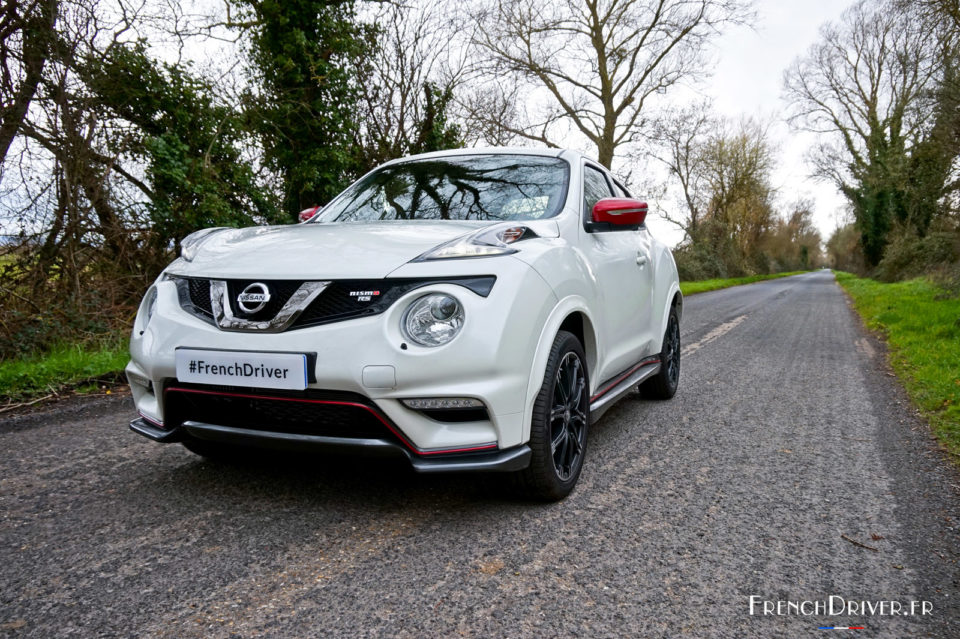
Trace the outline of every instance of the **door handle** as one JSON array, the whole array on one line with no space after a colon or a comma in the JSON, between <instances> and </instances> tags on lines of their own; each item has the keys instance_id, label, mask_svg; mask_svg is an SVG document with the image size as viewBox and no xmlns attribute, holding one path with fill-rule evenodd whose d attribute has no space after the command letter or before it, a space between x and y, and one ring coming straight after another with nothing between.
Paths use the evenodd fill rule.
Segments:
<instances>
[{"instance_id":1,"label":"door handle","mask_svg":"<svg viewBox=\"0 0 960 639\"><path fill-rule=\"evenodd\" d=\"M641 267L645 266L648 263L649 259L644 253L638 253L636 260L637 265Z\"/></svg>"}]
</instances>

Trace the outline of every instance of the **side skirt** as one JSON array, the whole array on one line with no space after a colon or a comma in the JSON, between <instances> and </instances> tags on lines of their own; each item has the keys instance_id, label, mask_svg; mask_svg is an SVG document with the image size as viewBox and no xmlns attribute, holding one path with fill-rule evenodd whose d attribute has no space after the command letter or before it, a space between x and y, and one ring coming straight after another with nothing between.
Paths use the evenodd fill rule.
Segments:
<instances>
[{"instance_id":1,"label":"side skirt","mask_svg":"<svg viewBox=\"0 0 960 639\"><path fill-rule=\"evenodd\" d=\"M645 380L659 372L661 365L660 358L656 356L642 361L603 386L601 390L591 398L590 411L590 419L591 423L596 421L618 400L628 393Z\"/></svg>"}]
</instances>

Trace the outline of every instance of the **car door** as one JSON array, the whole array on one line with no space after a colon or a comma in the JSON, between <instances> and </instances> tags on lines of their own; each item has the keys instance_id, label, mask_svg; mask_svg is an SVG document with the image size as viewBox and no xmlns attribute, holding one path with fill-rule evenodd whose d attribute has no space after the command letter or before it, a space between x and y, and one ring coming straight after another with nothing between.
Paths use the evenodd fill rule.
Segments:
<instances>
[{"instance_id":1,"label":"car door","mask_svg":"<svg viewBox=\"0 0 960 639\"><path fill-rule=\"evenodd\" d=\"M644 346L649 340L650 292L649 246L644 263L643 257L640 231L627 230L590 232L584 230L583 248L595 274L599 322L603 330L599 337L600 349L596 381L602 382L633 366L644 354ZM606 172L594 165L585 162L583 166L583 183L582 213L584 222L591 220L593 206L599 199L616 196Z\"/></svg>"},{"instance_id":2,"label":"car door","mask_svg":"<svg viewBox=\"0 0 960 639\"><path fill-rule=\"evenodd\" d=\"M653 263L654 253L653 239L645 223L634 234L637 251L637 263L640 267L640 286L637 293L641 296L641 305L638 328L641 333L641 358L650 355L659 353L661 348L659 330L659 315L654 308L654 293L656 265ZM632 198L630 194L622 184L608 175L611 179L615 197Z\"/></svg>"}]
</instances>

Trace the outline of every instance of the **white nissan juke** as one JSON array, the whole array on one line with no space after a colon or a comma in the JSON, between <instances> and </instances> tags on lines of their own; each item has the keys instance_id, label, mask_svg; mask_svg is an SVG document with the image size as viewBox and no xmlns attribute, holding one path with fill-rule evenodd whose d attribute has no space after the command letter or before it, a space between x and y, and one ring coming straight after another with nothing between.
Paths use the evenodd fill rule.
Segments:
<instances>
[{"instance_id":1,"label":"white nissan juke","mask_svg":"<svg viewBox=\"0 0 960 639\"><path fill-rule=\"evenodd\" d=\"M199 455L214 456L243 446L404 456L420 472L503 471L515 473L519 489L538 499L563 499L577 482L585 456L588 426L618 399L635 388L652 398L672 398L679 381L681 297L673 255L645 228L646 204L634 199L605 168L568 150L480 149L433 153L392 161L369 173L300 225L204 229L183 239L181 254L146 292L133 328L127 374L139 415L130 425L134 431L158 442L179 442Z\"/></svg>"}]
</instances>

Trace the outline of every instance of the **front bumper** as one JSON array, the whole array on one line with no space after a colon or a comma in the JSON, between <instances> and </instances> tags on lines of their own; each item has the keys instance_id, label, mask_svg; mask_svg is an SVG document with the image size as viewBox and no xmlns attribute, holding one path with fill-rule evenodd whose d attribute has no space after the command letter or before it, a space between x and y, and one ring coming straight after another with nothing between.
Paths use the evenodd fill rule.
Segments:
<instances>
[{"instance_id":1,"label":"front bumper","mask_svg":"<svg viewBox=\"0 0 960 639\"><path fill-rule=\"evenodd\" d=\"M482 272L498 278L487 298L454 284L442 283L407 293L379 315L270 334L228 332L204 322L180 308L174 282L157 281L157 303L152 319L145 325L139 316L131 340L131 360L127 370L139 414L149 422L179 431L183 420L232 427L231 436L243 437L241 423L218 423L216 417L185 414L182 419L168 419L166 389L176 384L175 353L178 347L201 349L315 353L308 391L356 394L365 400L398 432L391 445L415 462L460 450L488 455L499 464L499 452L512 451L524 444L526 392L540 332L530 328L542 326L557 300L552 291L533 269L511 257L492 258ZM407 341L398 328L404 310L415 298L431 292L446 292L459 298L468 316L462 333L449 344L433 349L420 347ZM455 422L439 421L404 405L403 398L466 397L481 400L487 412L482 420ZM258 428L257 445L286 441L304 449L308 442L343 445L337 441L326 441L327 434L281 432L278 437L265 436ZM476 264L445 264L444 277L476 275ZM424 264L406 266L396 277L424 277ZM419 465L430 468L444 465L433 461ZM286 437L301 434L308 438Z\"/></svg>"},{"instance_id":2,"label":"front bumper","mask_svg":"<svg viewBox=\"0 0 960 639\"><path fill-rule=\"evenodd\" d=\"M142 417L130 422L131 430L152 440L163 443L173 443L192 438L237 445L288 451L348 454L400 458L406 458L415 471L423 473L464 472L511 472L523 469L529 465L531 450L526 444L504 450L496 450L485 452L451 453L427 457L419 456L393 441L377 438L349 438L275 432L229 427L188 420L172 430L163 430Z\"/></svg>"}]
</instances>

